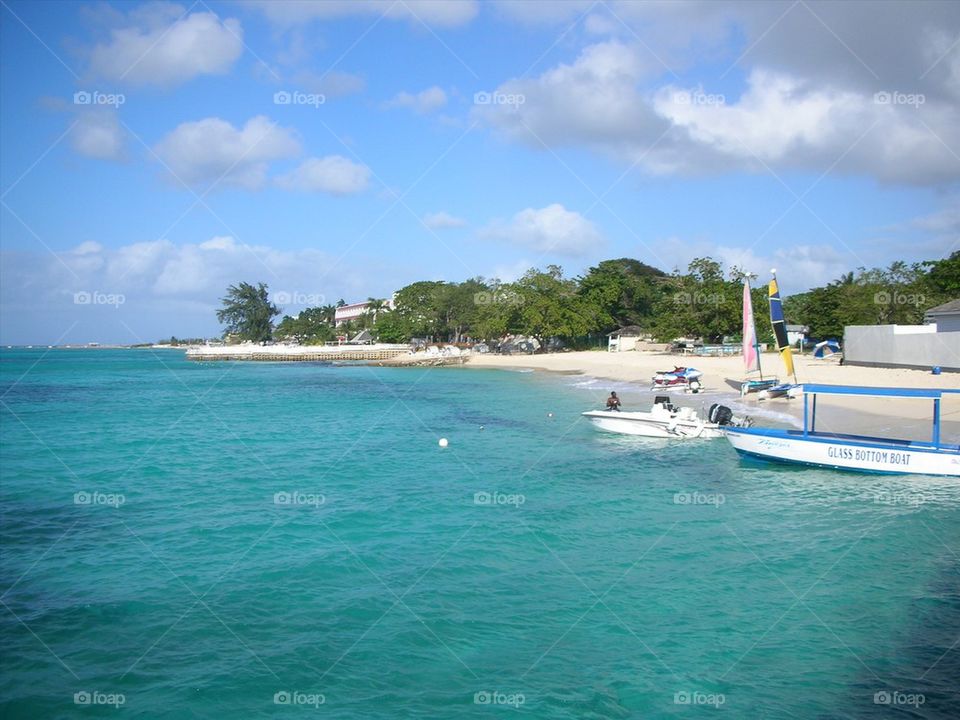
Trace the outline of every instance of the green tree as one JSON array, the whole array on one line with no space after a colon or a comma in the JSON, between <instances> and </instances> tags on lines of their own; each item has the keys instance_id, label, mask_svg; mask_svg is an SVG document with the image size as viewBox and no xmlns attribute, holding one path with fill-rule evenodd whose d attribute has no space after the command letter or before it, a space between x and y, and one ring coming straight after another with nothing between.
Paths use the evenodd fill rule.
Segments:
<instances>
[{"instance_id":1,"label":"green tree","mask_svg":"<svg viewBox=\"0 0 960 720\"><path fill-rule=\"evenodd\" d=\"M307 345L320 344L333 339L334 335L332 323L328 321L328 314L322 306L317 308L308 308L300 312L296 317L284 316L274 331L275 336L284 340L292 340L298 343Z\"/></svg>"},{"instance_id":2,"label":"green tree","mask_svg":"<svg viewBox=\"0 0 960 720\"><path fill-rule=\"evenodd\" d=\"M709 342L720 342L726 336L736 337L742 333L742 271L735 267L731 272L732 280L725 280L722 265L710 258L696 258L689 264L687 274L683 275L676 273L668 278L663 284L664 291L655 307L654 332L659 340L666 342L678 337L702 338ZM755 301L761 298L753 295L756 316L760 317L767 299L762 295L762 304ZM758 322L758 334L764 324Z\"/></svg>"},{"instance_id":3,"label":"green tree","mask_svg":"<svg viewBox=\"0 0 960 720\"><path fill-rule=\"evenodd\" d=\"M377 337L378 341L388 343L403 343L407 342L411 339L411 335L409 334L407 324L395 312L388 312L381 315L377 320L373 328L373 333Z\"/></svg>"},{"instance_id":4,"label":"green tree","mask_svg":"<svg viewBox=\"0 0 960 720\"><path fill-rule=\"evenodd\" d=\"M595 329L605 332L629 325L650 326L653 314L654 306L661 292L659 286L666 275L662 271L630 258L601 261L596 267L591 267L579 281L579 294L591 307L601 325Z\"/></svg>"},{"instance_id":5,"label":"green tree","mask_svg":"<svg viewBox=\"0 0 960 720\"><path fill-rule=\"evenodd\" d=\"M218 321L226 326L225 332L236 336L242 340L261 342L271 339L273 317L280 315L280 309L269 300L267 285L259 282L256 286L243 282L237 285L231 285L227 290L227 296L221 299L223 307L217 311Z\"/></svg>"},{"instance_id":6,"label":"green tree","mask_svg":"<svg viewBox=\"0 0 960 720\"><path fill-rule=\"evenodd\" d=\"M444 319L442 309L442 303L445 283L440 281L418 281L398 290L395 297L395 312L406 327L410 337L439 337L444 329Z\"/></svg>"},{"instance_id":7,"label":"green tree","mask_svg":"<svg viewBox=\"0 0 960 720\"><path fill-rule=\"evenodd\" d=\"M371 325L375 324L378 316L381 313L389 310L389 304L385 299L381 299L370 297L367 300L367 305L366 314L371 315Z\"/></svg>"},{"instance_id":8,"label":"green tree","mask_svg":"<svg viewBox=\"0 0 960 720\"><path fill-rule=\"evenodd\" d=\"M579 295L577 281L563 278L562 268L551 264L544 273L533 268L511 287L523 299L513 320L516 324L510 329L537 338L542 343L552 337L573 339L585 336L597 325L599 320L594 311Z\"/></svg>"}]
</instances>

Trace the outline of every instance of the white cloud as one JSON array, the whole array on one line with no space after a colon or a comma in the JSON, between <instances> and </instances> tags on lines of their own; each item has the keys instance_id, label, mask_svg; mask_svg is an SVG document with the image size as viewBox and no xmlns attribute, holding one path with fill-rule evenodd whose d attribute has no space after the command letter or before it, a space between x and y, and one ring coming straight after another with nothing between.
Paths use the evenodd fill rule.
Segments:
<instances>
[{"instance_id":1,"label":"white cloud","mask_svg":"<svg viewBox=\"0 0 960 720\"><path fill-rule=\"evenodd\" d=\"M371 174L370 168L338 155L334 155L321 158L308 158L292 171L277 178L276 182L278 186L285 189L312 192L324 192L336 195L342 195L362 192L368 188Z\"/></svg>"},{"instance_id":2,"label":"white cloud","mask_svg":"<svg viewBox=\"0 0 960 720\"><path fill-rule=\"evenodd\" d=\"M440 88L435 85L416 94L412 94L404 91L399 93L393 98L384 104L385 108L399 107L408 108L419 114L427 114L444 106L447 102L446 93Z\"/></svg>"},{"instance_id":3,"label":"white cloud","mask_svg":"<svg viewBox=\"0 0 960 720\"><path fill-rule=\"evenodd\" d=\"M74 150L83 156L106 160L119 160L124 158L124 133L121 127L116 111L104 109L82 111L79 115L76 123L71 131L70 141Z\"/></svg>"},{"instance_id":4,"label":"white cloud","mask_svg":"<svg viewBox=\"0 0 960 720\"><path fill-rule=\"evenodd\" d=\"M526 259L521 259L513 263L496 266L493 271L489 276L492 279L497 279L504 283L511 283L516 281L522 277L527 271L534 267L534 263Z\"/></svg>"},{"instance_id":5,"label":"white cloud","mask_svg":"<svg viewBox=\"0 0 960 720\"><path fill-rule=\"evenodd\" d=\"M323 94L326 98L334 98L362 92L366 86L366 80L362 75L334 70L330 70L322 74L305 71L297 74L294 79L296 84L313 93Z\"/></svg>"},{"instance_id":6,"label":"white cloud","mask_svg":"<svg viewBox=\"0 0 960 720\"><path fill-rule=\"evenodd\" d=\"M509 80L496 90L503 96L523 96L524 102L514 105L492 103L475 107L474 116L501 132L508 139L535 147L583 146L624 162L633 162L652 173L699 174L747 170L760 173L797 170L871 176L886 182L913 184L954 183L960 176L960 164L944 146L960 148L960 116L955 102L891 89L886 96L828 83L814 83L797 75L758 68L750 73L740 97L725 97L707 88L665 84L656 77L663 72L643 57L642 49L614 39L586 47L572 64L561 64L534 78Z\"/></svg>"},{"instance_id":7,"label":"white cloud","mask_svg":"<svg viewBox=\"0 0 960 720\"><path fill-rule=\"evenodd\" d=\"M481 237L498 239L545 253L574 256L581 256L604 245L604 239L594 224L576 212L565 209L563 205L555 203L540 209L527 208L515 214L510 222L494 221L480 232Z\"/></svg>"},{"instance_id":8,"label":"white cloud","mask_svg":"<svg viewBox=\"0 0 960 720\"><path fill-rule=\"evenodd\" d=\"M719 157L723 165L764 171L768 168L836 170L841 173L870 175L886 181L925 184L960 178L960 164L942 146L960 146L960 120L954 107L924 99L918 104L887 102L858 92L827 87L813 88L793 77L757 70L748 77L747 89L737 102L676 102L682 98L710 98L698 89L692 94L669 85L657 93L653 102L658 113L683 130L690 144L683 157L677 157L676 168L689 171L697 154Z\"/></svg>"},{"instance_id":9,"label":"white cloud","mask_svg":"<svg viewBox=\"0 0 960 720\"><path fill-rule=\"evenodd\" d=\"M251 189L259 189L265 184L269 162L295 156L300 152L300 144L293 130L279 126L267 117L255 116L239 129L222 119L213 117L181 124L162 139L154 150L179 180L187 184L211 182L219 182Z\"/></svg>"},{"instance_id":10,"label":"white cloud","mask_svg":"<svg viewBox=\"0 0 960 720\"><path fill-rule=\"evenodd\" d=\"M466 226L466 221L460 218L454 216L444 211L434 213L428 213L424 215L423 222L426 226L432 229L454 228Z\"/></svg>"},{"instance_id":11,"label":"white cloud","mask_svg":"<svg viewBox=\"0 0 960 720\"><path fill-rule=\"evenodd\" d=\"M456 27L470 22L477 15L479 4L474 0L406 0L400 3L393 0L253 0L249 4L261 10L271 22L282 27L289 27L314 21L351 16L372 16L395 20L405 20L417 26L421 23L441 27Z\"/></svg>"},{"instance_id":12,"label":"white cloud","mask_svg":"<svg viewBox=\"0 0 960 720\"><path fill-rule=\"evenodd\" d=\"M658 117L638 90L638 84L655 70L637 50L617 40L591 45L584 49L572 64L560 64L536 78L510 80L496 89L503 98L522 97L522 104L492 103L475 107L474 116L499 130L510 139L535 147L579 145L614 152L622 157L625 149L634 156L643 148L644 140L661 134L669 125L663 118Z\"/></svg>"},{"instance_id":13,"label":"white cloud","mask_svg":"<svg viewBox=\"0 0 960 720\"><path fill-rule=\"evenodd\" d=\"M378 291L370 286L371 275L386 275L376 258L358 256L347 264L318 249L283 249L241 243L231 237L214 237L202 242L178 244L165 239L139 242L112 249L90 240L55 256L46 252L3 252L0 268L0 324L5 342L53 342L67 329L76 326L64 342L109 341L135 342L152 341L169 334L214 336L221 331L214 314L227 287L240 281L268 283L272 295L283 292L292 297L320 298L363 297ZM80 292L123 295L126 301L119 307L74 304L74 294Z\"/></svg>"},{"instance_id":14,"label":"white cloud","mask_svg":"<svg viewBox=\"0 0 960 720\"><path fill-rule=\"evenodd\" d=\"M130 13L124 25L112 30L109 42L96 45L91 51L90 70L95 76L117 82L124 82L136 85L153 85L168 86L178 84L200 75L227 73L243 51L242 29L238 19L228 19L222 22L211 12L200 12L185 15L182 7L167 3L158 3L136 12Z\"/></svg>"},{"instance_id":15,"label":"white cloud","mask_svg":"<svg viewBox=\"0 0 960 720\"><path fill-rule=\"evenodd\" d=\"M680 238L670 238L656 243L670 248L674 255L672 266L661 268L671 272L675 267L682 273L686 273L688 263L695 258L708 256L721 263L727 273L735 267L757 275L754 285L766 283L770 278L769 269L778 268L778 279L785 294L791 294L827 284L853 268L864 264L861 259L846 251L840 252L836 247L827 244L809 245L793 245L768 251L761 247L745 247L718 245L703 241L692 241Z\"/></svg>"}]
</instances>

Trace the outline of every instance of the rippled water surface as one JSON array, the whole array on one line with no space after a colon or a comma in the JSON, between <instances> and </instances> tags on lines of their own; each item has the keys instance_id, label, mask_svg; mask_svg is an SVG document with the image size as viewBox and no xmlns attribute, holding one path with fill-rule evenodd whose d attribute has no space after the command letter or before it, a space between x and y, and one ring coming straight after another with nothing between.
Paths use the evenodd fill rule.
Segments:
<instances>
[{"instance_id":1,"label":"rippled water surface","mask_svg":"<svg viewBox=\"0 0 960 720\"><path fill-rule=\"evenodd\" d=\"M2 410L0 717L184 717L490 718L508 713L537 718L767 717L772 718L959 717L960 713L960 481L911 477L878 477L742 463L724 440L668 444L599 434L578 416L608 390L576 378L479 370L340 367L306 364L191 364L176 350L4 350L0 355Z\"/></svg>"}]
</instances>

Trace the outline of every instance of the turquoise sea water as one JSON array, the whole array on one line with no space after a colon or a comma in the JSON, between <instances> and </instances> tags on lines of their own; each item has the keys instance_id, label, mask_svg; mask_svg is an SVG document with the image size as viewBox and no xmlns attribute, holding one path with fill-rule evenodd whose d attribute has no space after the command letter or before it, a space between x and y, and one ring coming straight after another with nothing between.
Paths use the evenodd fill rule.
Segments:
<instances>
[{"instance_id":1,"label":"turquoise sea water","mask_svg":"<svg viewBox=\"0 0 960 720\"><path fill-rule=\"evenodd\" d=\"M280 718L647 718L692 717L789 718L960 717L960 481L870 476L742 464L724 440L667 444L599 434L577 415L601 397L562 376L459 369L390 369L291 364L192 364L176 351L92 350L6 350L1 352L0 611L0 717Z\"/></svg>"}]
</instances>

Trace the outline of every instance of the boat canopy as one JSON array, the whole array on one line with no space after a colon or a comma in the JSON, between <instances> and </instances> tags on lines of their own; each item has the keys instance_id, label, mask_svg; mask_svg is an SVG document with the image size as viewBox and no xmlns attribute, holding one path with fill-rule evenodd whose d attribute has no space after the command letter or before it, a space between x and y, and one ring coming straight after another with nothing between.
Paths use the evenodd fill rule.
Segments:
<instances>
[{"instance_id":1,"label":"boat canopy","mask_svg":"<svg viewBox=\"0 0 960 720\"><path fill-rule=\"evenodd\" d=\"M925 399L940 399L943 395L960 394L960 389L933 389L911 388L873 387L815 384L806 383L801 386L805 394L886 397Z\"/></svg>"}]
</instances>

